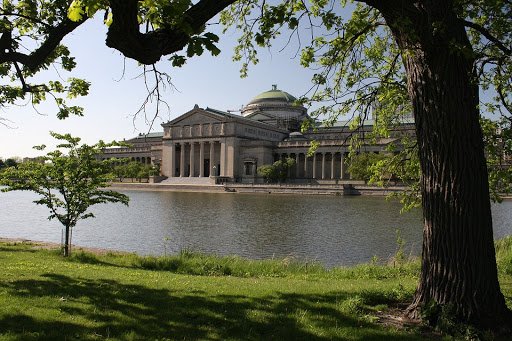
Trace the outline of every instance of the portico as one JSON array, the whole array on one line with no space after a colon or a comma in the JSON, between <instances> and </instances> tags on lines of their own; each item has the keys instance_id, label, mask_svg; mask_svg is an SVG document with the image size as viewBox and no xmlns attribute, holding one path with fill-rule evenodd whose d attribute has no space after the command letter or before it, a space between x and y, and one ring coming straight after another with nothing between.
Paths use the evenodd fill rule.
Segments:
<instances>
[{"instance_id":1,"label":"portico","mask_svg":"<svg viewBox=\"0 0 512 341\"><path fill-rule=\"evenodd\" d=\"M234 179L243 175L247 170L240 158L244 153L246 143L260 138L255 139L255 135L259 137L263 136L267 139L278 141L283 139L287 136L287 132L280 128L209 108L203 109L196 106L194 109L172 121L161 125L164 127L161 173L169 178L178 177L182 178L188 177L192 178L223 177ZM262 154L268 154L267 159L271 160L272 152L270 148ZM255 173L256 162L251 169ZM266 157L262 155L262 163Z\"/></svg>"}]
</instances>

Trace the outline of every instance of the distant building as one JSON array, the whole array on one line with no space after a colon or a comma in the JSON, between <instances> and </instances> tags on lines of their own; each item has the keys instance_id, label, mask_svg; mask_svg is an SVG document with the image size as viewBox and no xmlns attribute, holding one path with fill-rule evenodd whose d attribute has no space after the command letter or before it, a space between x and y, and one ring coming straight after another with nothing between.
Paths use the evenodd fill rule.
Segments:
<instances>
[{"instance_id":1,"label":"distant building","mask_svg":"<svg viewBox=\"0 0 512 341\"><path fill-rule=\"evenodd\" d=\"M129 147L113 147L104 149L100 158L105 159L115 158L124 159L128 159L146 164L159 164L161 159L161 151L163 132L156 132L143 135L141 134L133 138L123 141L131 146Z\"/></svg>"},{"instance_id":2,"label":"distant building","mask_svg":"<svg viewBox=\"0 0 512 341\"><path fill-rule=\"evenodd\" d=\"M345 160L349 147L349 139L352 133L345 122L339 122L329 127L319 125L313 130L301 134L300 129L302 121L308 118L306 108L298 104L295 97L273 85L272 90L264 92L252 99L241 111L240 115L209 108L202 109L197 106L173 120L163 124L163 133L142 134L125 142L133 144L133 148L113 148L105 149L102 158L116 157L127 158L145 163L159 164L162 175L167 177L169 182L185 178L189 181L197 181L201 178L218 177L224 180L250 183L258 181L257 167L288 157L295 159L296 163L288 176L298 182L315 180L328 183L336 180L348 178ZM411 119L393 131L390 138L381 139L375 144L365 143L363 149L367 152L381 152L388 144L398 140L405 135L414 135L414 126ZM358 132L362 137L372 129L372 122L368 120ZM312 141L316 141L318 147L312 157L307 155Z\"/></svg>"}]
</instances>

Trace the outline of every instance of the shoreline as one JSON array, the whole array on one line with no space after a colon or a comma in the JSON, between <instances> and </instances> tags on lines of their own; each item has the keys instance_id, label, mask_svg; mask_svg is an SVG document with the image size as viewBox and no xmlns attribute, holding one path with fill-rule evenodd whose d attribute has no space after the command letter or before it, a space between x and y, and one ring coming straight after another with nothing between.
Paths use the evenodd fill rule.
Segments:
<instances>
[{"instance_id":1,"label":"shoreline","mask_svg":"<svg viewBox=\"0 0 512 341\"><path fill-rule=\"evenodd\" d=\"M240 183L217 185L177 184L149 183L131 183L115 182L110 184L109 188L116 190L150 191L175 192L206 193L247 194L285 194L308 195L358 196L378 196L383 197L395 193L400 193L406 191L409 187L397 185L386 187L381 187L368 185L361 181L354 181L337 184L296 184L292 183L278 184L246 184ZM512 201L512 195L508 194L501 197L502 201Z\"/></svg>"},{"instance_id":2,"label":"shoreline","mask_svg":"<svg viewBox=\"0 0 512 341\"><path fill-rule=\"evenodd\" d=\"M12 238L0 237L0 243L11 244L23 244L28 246L32 245L34 249L44 249L48 250L59 249L62 245L59 243L51 242L34 240L22 238ZM99 255L103 255L108 253L121 254L135 254L131 252L111 249L88 247L72 244L71 245L71 250L76 252L77 251L83 251L94 254Z\"/></svg>"},{"instance_id":3,"label":"shoreline","mask_svg":"<svg viewBox=\"0 0 512 341\"><path fill-rule=\"evenodd\" d=\"M309 184L295 183L273 184L247 184L239 183L216 185L194 184L176 184L154 183L131 183L115 182L110 184L109 188L116 190L155 191L180 192L213 193L243 193L266 194L288 194L311 195L359 196L357 195L376 196L385 196L392 193L403 192L408 188L404 186L392 186L385 188L367 185L360 181L347 181L337 184Z\"/></svg>"}]
</instances>

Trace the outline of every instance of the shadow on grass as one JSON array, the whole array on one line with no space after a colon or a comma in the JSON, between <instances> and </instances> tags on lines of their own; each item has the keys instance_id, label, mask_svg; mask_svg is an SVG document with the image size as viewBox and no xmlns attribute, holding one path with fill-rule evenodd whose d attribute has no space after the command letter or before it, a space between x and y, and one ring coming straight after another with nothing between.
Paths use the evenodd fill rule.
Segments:
<instances>
[{"instance_id":1,"label":"shadow on grass","mask_svg":"<svg viewBox=\"0 0 512 341\"><path fill-rule=\"evenodd\" d=\"M129 266L121 265L111 262L107 262L99 259L96 255L89 253L81 251L75 251L71 256L66 258L62 257L65 261L66 260L70 262L86 264L94 265L98 265L109 266L119 268L134 268Z\"/></svg>"},{"instance_id":2,"label":"shadow on grass","mask_svg":"<svg viewBox=\"0 0 512 341\"><path fill-rule=\"evenodd\" d=\"M27 246L20 244L17 245L15 244L11 246L10 245L4 246L0 246L0 252L7 252L30 253L34 253L38 251L38 250L31 248L34 246L30 245Z\"/></svg>"},{"instance_id":3,"label":"shadow on grass","mask_svg":"<svg viewBox=\"0 0 512 341\"><path fill-rule=\"evenodd\" d=\"M41 280L21 280L0 284L0 288L6 290L9 295L32 299L38 309L44 309L44 317L37 318L32 315L21 313L0 316L0 332L15 340L112 338L121 339L215 339L222 340L233 339L256 340L316 340L343 339L338 331L343 328L358 330L364 340L379 339L391 336L387 331L334 309L332 303L349 296L345 293L331 293L323 295L305 295L276 293L262 298L228 295L213 296L202 291L186 291L147 288L143 286L123 284L113 280L101 279L94 280L75 278L53 274L45 274ZM393 334L394 339L407 340L416 338Z\"/></svg>"}]
</instances>

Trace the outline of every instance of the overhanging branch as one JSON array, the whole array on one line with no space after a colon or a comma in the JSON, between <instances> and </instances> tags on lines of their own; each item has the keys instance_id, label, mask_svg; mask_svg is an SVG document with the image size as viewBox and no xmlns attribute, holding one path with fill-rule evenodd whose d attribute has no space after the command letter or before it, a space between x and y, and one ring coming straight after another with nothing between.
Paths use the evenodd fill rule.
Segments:
<instances>
[{"instance_id":1,"label":"overhanging branch","mask_svg":"<svg viewBox=\"0 0 512 341\"><path fill-rule=\"evenodd\" d=\"M505 44L491 34L491 32L484 27L478 24L471 22L467 20L462 20L464 26L471 28L479 32L480 33L487 39L495 44L495 46L508 56L512 56L512 50L504 45Z\"/></svg>"},{"instance_id":2,"label":"overhanging branch","mask_svg":"<svg viewBox=\"0 0 512 341\"><path fill-rule=\"evenodd\" d=\"M56 26L50 29L45 41L35 50L31 54L26 54L14 51L9 51L5 49L0 50L0 63L11 62L17 62L23 65L27 69L31 71L36 71L55 50L65 36L72 32L88 19L84 15L84 18L78 22L74 22L66 18ZM5 32L2 35L2 39L11 39L9 33ZM12 47L12 41L3 41L2 46L7 44Z\"/></svg>"},{"instance_id":3,"label":"overhanging branch","mask_svg":"<svg viewBox=\"0 0 512 341\"><path fill-rule=\"evenodd\" d=\"M195 4L186 11L183 16L184 25L177 27L171 27L161 28L144 34L140 32L138 18L138 0L110 0L110 7L112 11L113 20L107 34L106 45L119 51L126 57L134 59L143 64L147 65L151 65L159 61L161 57L182 50L188 42L191 35L199 33L208 21L237 0L202 0ZM184 30L185 25L190 30Z\"/></svg>"}]
</instances>

